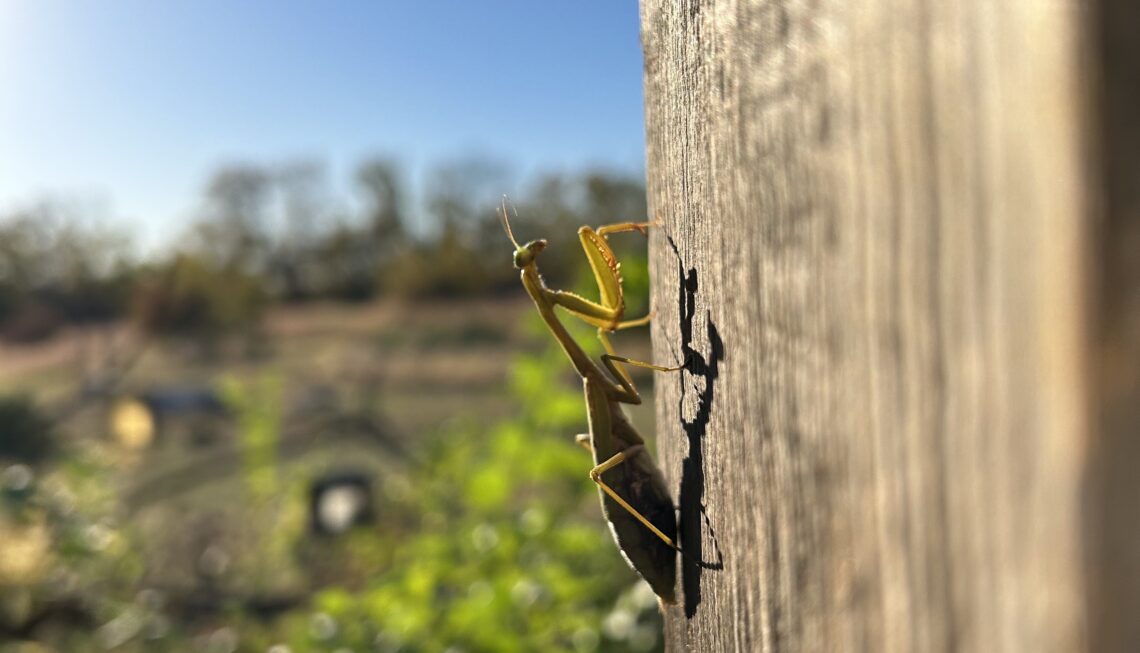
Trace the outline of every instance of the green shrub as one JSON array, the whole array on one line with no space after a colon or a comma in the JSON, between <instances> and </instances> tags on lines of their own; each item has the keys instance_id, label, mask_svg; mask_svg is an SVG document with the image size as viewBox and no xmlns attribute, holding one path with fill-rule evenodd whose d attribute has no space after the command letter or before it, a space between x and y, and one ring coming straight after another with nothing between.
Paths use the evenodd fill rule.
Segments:
<instances>
[{"instance_id":1,"label":"green shrub","mask_svg":"<svg viewBox=\"0 0 1140 653\"><path fill-rule=\"evenodd\" d=\"M569 379L563 353L551 346L543 355L520 357L515 368L511 389L520 403L518 417L490 426L471 422L457 423L440 432L426 448L426 454L402 505L385 509L412 516L414 523L376 541L375 568L362 589L330 588L315 596L311 613L290 615L279 634L295 653L340 649L390 651L644 651L661 647L661 621L652 592L629 570L615 547L598 508L597 492L585 476L590 464L588 454L573 443L573 434L586 428L581 392Z\"/></svg>"}]
</instances>

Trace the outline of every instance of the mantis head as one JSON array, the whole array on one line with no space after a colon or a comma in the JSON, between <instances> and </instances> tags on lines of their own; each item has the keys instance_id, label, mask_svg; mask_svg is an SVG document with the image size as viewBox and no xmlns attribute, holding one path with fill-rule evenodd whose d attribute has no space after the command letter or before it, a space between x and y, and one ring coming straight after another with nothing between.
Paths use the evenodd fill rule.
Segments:
<instances>
[{"instance_id":1,"label":"mantis head","mask_svg":"<svg viewBox=\"0 0 1140 653\"><path fill-rule=\"evenodd\" d=\"M538 253L545 249L547 242L544 238L539 240L532 241L523 246L516 245L517 248L514 254L514 266L518 269L522 269L534 263Z\"/></svg>"},{"instance_id":2,"label":"mantis head","mask_svg":"<svg viewBox=\"0 0 1140 653\"><path fill-rule=\"evenodd\" d=\"M522 269L534 263L538 253L542 251L547 245L547 241L543 239L528 242L524 245L519 245L512 232L508 219L507 198L504 196L501 207L501 220L508 236L515 248L514 257L513 259L515 268Z\"/></svg>"}]
</instances>

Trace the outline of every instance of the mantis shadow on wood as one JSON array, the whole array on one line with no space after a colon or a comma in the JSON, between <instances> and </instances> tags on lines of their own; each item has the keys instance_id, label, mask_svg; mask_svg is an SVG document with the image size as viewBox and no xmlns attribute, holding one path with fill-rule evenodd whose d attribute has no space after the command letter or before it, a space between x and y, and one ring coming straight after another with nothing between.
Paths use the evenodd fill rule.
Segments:
<instances>
[{"instance_id":1,"label":"mantis shadow on wood","mask_svg":"<svg viewBox=\"0 0 1140 653\"><path fill-rule=\"evenodd\" d=\"M709 531L719 560L715 563L703 563L702 521L707 523L703 499L705 485L702 443L710 420L720 362L724 357L724 344L710 314L706 313L706 333L711 349L708 359L693 347L693 339L696 310L696 296L699 285L696 269L691 267L686 271L677 246L671 237L667 239L678 259L678 266L681 345L685 371L704 380L703 388L697 383L697 411L691 420L684 419L684 404L691 379L682 373L678 411L688 443L688 456L683 460L679 496L680 523L679 527L681 544L689 555L682 557L682 584L686 617L692 619L701 600L701 577L704 569L717 570L723 569L723 558L710 524Z\"/></svg>"}]
</instances>

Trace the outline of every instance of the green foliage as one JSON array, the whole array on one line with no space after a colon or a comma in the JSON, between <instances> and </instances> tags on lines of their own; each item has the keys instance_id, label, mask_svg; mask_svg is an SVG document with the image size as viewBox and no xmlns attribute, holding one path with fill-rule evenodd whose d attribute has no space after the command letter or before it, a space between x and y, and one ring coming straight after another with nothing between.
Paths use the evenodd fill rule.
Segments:
<instances>
[{"instance_id":1,"label":"green foliage","mask_svg":"<svg viewBox=\"0 0 1140 653\"><path fill-rule=\"evenodd\" d=\"M21 465L0 468L0 484L8 491L0 495L0 541L5 545L0 564L0 641L12 629L30 620L74 617L81 628L50 628L34 633L50 650L85 651L105 650L98 632L93 638L90 622L100 623L131 610L131 603L144 570L138 543L129 527L122 522L113 485L107 481L121 470L108 465L108 460L97 452L98 447L76 447L51 467L31 471ZM15 497L10 493L14 479L23 490Z\"/></svg>"},{"instance_id":2,"label":"green foliage","mask_svg":"<svg viewBox=\"0 0 1140 653\"><path fill-rule=\"evenodd\" d=\"M236 416L238 427L238 442L242 455L246 479L255 502L261 504L269 500L278 489L275 473L283 412L282 397L284 381L280 374L266 373L251 383L245 383L232 376L222 379L221 392L226 404Z\"/></svg>"},{"instance_id":3,"label":"green foliage","mask_svg":"<svg viewBox=\"0 0 1140 653\"><path fill-rule=\"evenodd\" d=\"M517 358L509 385L519 413L494 425L459 420L423 441L413 468L380 480L379 524L334 540L318 540L303 533L304 475L284 476L275 471L282 405L282 377L270 373L245 381L223 380L223 393L236 415L247 482L261 508L249 510L257 560L242 564L237 586L252 596L272 596L304 585L282 580L290 557L334 567L308 601L268 623L236 607L192 626L138 590L146 565L128 523L114 519L116 469L104 455L69 457L31 499L21 499L20 521L10 518L8 528L34 534L37 528L51 533L51 547L37 563L40 571L56 567L75 579L76 594L92 607L98 630L68 630L58 650L95 651L110 646L123 651L231 650L261 653L280 643L295 653L340 651L649 651L661 647L661 625L654 595L624 563L599 512L597 491L587 477L590 458L571 438L586 427L581 391L560 350L550 343L542 352ZM22 590L34 604L43 605L52 595L48 581ZM596 354L592 330L571 323L574 334Z\"/></svg>"},{"instance_id":4,"label":"green foliage","mask_svg":"<svg viewBox=\"0 0 1140 653\"><path fill-rule=\"evenodd\" d=\"M599 514L596 491L587 478L589 455L573 443L572 434L585 429L581 390L566 381L564 355L552 346L540 355L519 358L511 384L521 410L516 418L491 426L463 423L452 425L427 444L424 461L402 508L387 508L414 517L413 527L380 540L387 558L360 591L331 588L315 597L312 614L291 618L282 633L293 651L369 650L390 651L646 651L660 645L660 624L653 593L625 566Z\"/></svg>"}]
</instances>

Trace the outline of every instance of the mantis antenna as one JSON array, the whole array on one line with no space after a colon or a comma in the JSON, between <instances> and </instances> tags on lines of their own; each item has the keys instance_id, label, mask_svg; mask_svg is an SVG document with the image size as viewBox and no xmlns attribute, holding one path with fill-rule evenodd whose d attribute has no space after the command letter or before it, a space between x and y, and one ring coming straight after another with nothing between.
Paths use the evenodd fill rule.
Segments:
<instances>
[{"instance_id":1,"label":"mantis antenna","mask_svg":"<svg viewBox=\"0 0 1140 653\"><path fill-rule=\"evenodd\" d=\"M509 223L507 207L509 203L512 209L514 209L514 205L510 201L508 197L504 194L501 201L501 221L508 236L515 248L519 249L520 246L514 236ZM515 212L517 218L517 209Z\"/></svg>"}]
</instances>

